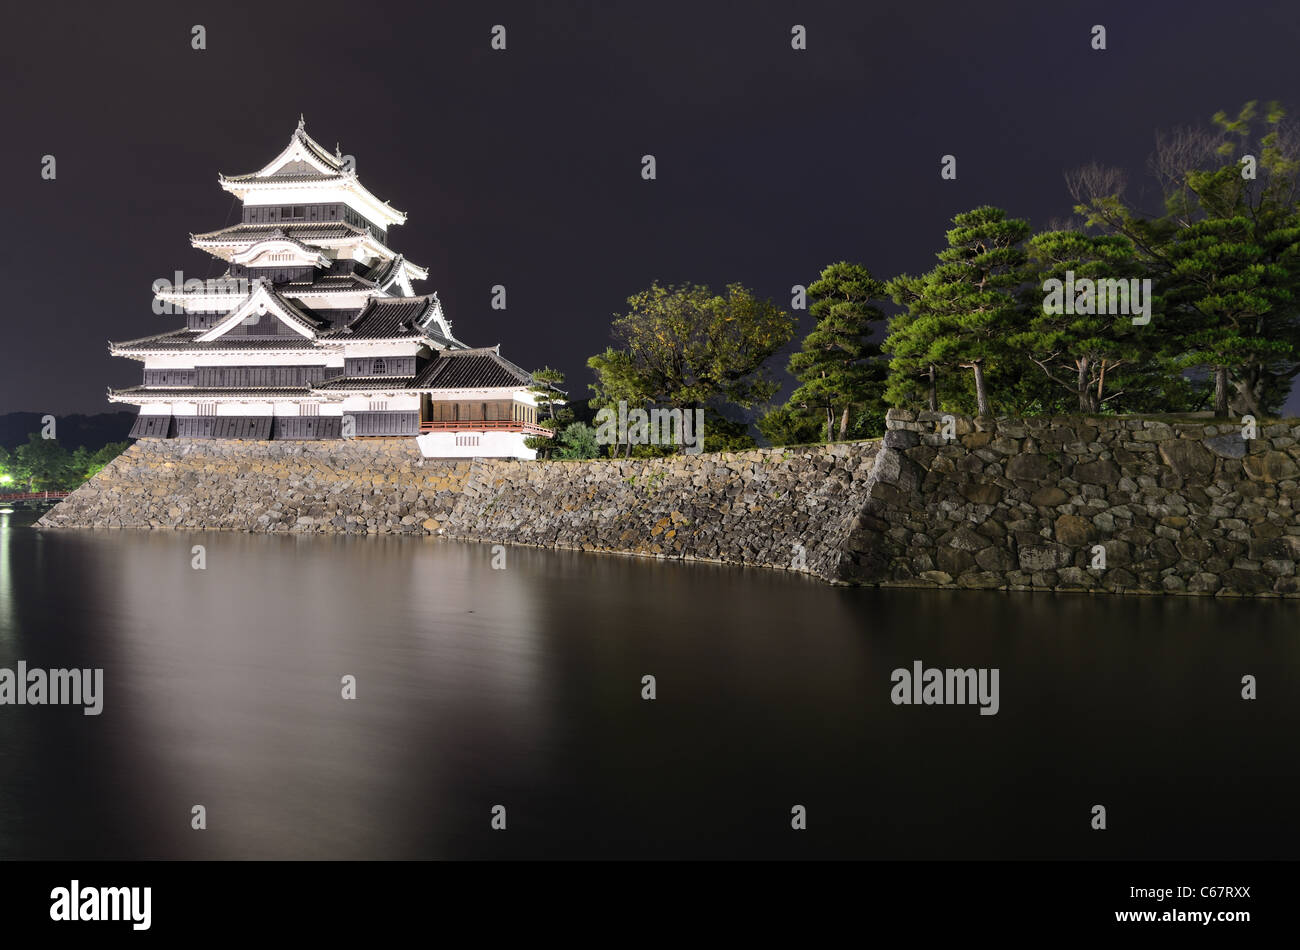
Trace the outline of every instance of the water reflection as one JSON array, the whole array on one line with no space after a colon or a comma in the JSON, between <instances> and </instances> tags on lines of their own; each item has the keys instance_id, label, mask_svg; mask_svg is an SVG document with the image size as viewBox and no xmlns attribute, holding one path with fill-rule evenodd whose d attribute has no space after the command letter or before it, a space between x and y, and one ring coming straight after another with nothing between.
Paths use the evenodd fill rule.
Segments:
<instances>
[{"instance_id":1,"label":"water reflection","mask_svg":"<svg viewBox=\"0 0 1300 950\"><path fill-rule=\"evenodd\" d=\"M35 532L21 522L0 528L0 664L104 666L107 697L100 718L71 710L0 707L0 857L360 858L602 856L1088 857L1283 856L1300 841L1287 797L1300 768L1289 751L1300 713L1284 685L1300 673L1294 603L834 589L783 573L510 548L505 570L493 570L491 546L392 538L285 537L173 532ZM918 659L933 666L1000 667L1001 712L982 718L973 707L897 707L889 702L890 671ZM1101 801L1125 829L1101 841L1087 829L1088 808ZM1240 675L1260 676L1260 700L1240 700ZM809 832L789 831L789 808L808 806ZM489 829L491 805L507 806L508 834ZM208 831L190 830L191 805L207 807ZM640 699L644 675L656 676L658 699ZM343 675L356 676L357 699L341 698ZM206 570L193 570L193 545L205 546Z\"/></svg>"}]
</instances>

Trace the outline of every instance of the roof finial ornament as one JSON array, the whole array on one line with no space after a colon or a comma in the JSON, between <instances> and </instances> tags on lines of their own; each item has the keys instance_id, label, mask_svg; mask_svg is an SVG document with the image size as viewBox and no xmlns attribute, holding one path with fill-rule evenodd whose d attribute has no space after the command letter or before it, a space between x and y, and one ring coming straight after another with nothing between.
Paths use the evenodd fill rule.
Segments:
<instances>
[{"instance_id":1,"label":"roof finial ornament","mask_svg":"<svg viewBox=\"0 0 1300 950\"><path fill-rule=\"evenodd\" d=\"M297 131L305 131L305 118L302 112L300 116L299 122L297 127Z\"/></svg>"},{"instance_id":2,"label":"roof finial ornament","mask_svg":"<svg viewBox=\"0 0 1300 950\"><path fill-rule=\"evenodd\" d=\"M343 157L341 151L340 143L336 142L336 150L335 156L340 162Z\"/></svg>"}]
</instances>

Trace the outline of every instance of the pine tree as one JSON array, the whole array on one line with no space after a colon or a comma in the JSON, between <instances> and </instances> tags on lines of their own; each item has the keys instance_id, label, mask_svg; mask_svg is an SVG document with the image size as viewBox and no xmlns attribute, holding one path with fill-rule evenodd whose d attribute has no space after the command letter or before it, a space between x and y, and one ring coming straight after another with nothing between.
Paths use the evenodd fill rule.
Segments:
<instances>
[{"instance_id":1,"label":"pine tree","mask_svg":"<svg viewBox=\"0 0 1300 950\"><path fill-rule=\"evenodd\" d=\"M816 320L816 326L804 339L800 350L790 357L788 369L801 383L790 398L788 405L825 410L826 442L832 441L835 416L839 415L839 439L845 439L851 409L865 403L879 404L883 389L883 369L880 365L879 346L867 340L875 324L884 322L884 314L873 302L885 295L885 284L875 279L862 265L841 262L828 266L808 289L811 304L810 313Z\"/></svg>"},{"instance_id":2,"label":"pine tree","mask_svg":"<svg viewBox=\"0 0 1300 950\"><path fill-rule=\"evenodd\" d=\"M1152 164L1162 179L1166 209L1158 219L1144 216L1123 202L1121 177L1090 168L1076 176L1077 210L1088 215L1088 222L1130 237L1148 266L1158 291L1159 334L1169 343L1162 352L1169 372L1203 368L1213 376L1215 416L1226 418L1230 408L1262 416L1279 409L1300 366L1300 216L1296 213L1300 187L1300 152L1293 135L1283 135L1284 111L1276 104L1269 105L1260 135L1255 102L1249 102L1233 118L1221 112L1213 116L1214 130L1188 130L1162 138Z\"/></svg>"},{"instance_id":3,"label":"pine tree","mask_svg":"<svg viewBox=\"0 0 1300 950\"><path fill-rule=\"evenodd\" d=\"M882 345L882 350L889 359L889 371L886 382L885 400L895 405L906 405L915 403L918 383L924 385L926 406L931 411L937 411L939 382L937 368L928 358L924 348L914 345L911 326L919 312L927 276L900 275L888 282L886 288L892 299L904 309L890 319L890 331Z\"/></svg>"},{"instance_id":4,"label":"pine tree","mask_svg":"<svg viewBox=\"0 0 1300 950\"><path fill-rule=\"evenodd\" d=\"M968 368L972 373L977 411L982 417L992 414L985 368L1008 360L1007 335L1023 326L1018 298L1027 275L1025 250L1022 246L1030 231L1027 221L1008 218L1001 208L983 207L953 217L954 228L947 233L948 247L938 254L939 265L921 278L902 277L891 283L890 293L909 301L907 318L894 322L884 348L890 353L890 392L895 396L912 388L917 369L932 367L936 373Z\"/></svg>"},{"instance_id":5,"label":"pine tree","mask_svg":"<svg viewBox=\"0 0 1300 950\"><path fill-rule=\"evenodd\" d=\"M1207 170L1188 170L1187 186L1204 216L1177 231L1166 250L1172 279L1167 301L1179 312L1186 329L1182 365L1211 366L1214 372L1216 416L1227 417L1232 386L1240 410L1260 416L1278 407L1286 392L1269 381L1293 376L1300 367L1300 324L1297 305L1300 282L1300 225L1295 202L1300 165L1296 155L1282 152L1276 127L1283 115L1275 106L1265 121L1272 127L1260 140L1256 178L1247 178L1236 153L1249 149L1248 137L1255 114L1250 102L1233 121L1221 113L1214 118L1226 137L1219 151L1221 166Z\"/></svg>"},{"instance_id":6,"label":"pine tree","mask_svg":"<svg viewBox=\"0 0 1300 950\"><path fill-rule=\"evenodd\" d=\"M564 393L559 387L565 380L563 372L548 367L544 367L531 373L533 382L528 391L533 394L537 412L537 424L551 431L551 436L529 435L524 440L526 446L537 451L539 458L549 458L555 453L555 434L573 419L573 412L565 406Z\"/></svg>"},{"instance_id":7,"label":"pine tree","mask_svg":"<svg viewBox=\"0 0 1300 950\"><path fill-rule=\"evenodd\" d=\"M1025 328L1008 336L1007 343L1041 369L1046 378L1075 398L1079 412L1095 413L1125 393L1125 381L1160 372L1154 358L1159 329L1132 323L1129 281L1142 278L1146 271L1137 260L1132 242L1119 235L1095 236L1072 230L1053 230L1036 234L1026 245L1034 277L1024 290Z\"/></svg>"}]
</instances>

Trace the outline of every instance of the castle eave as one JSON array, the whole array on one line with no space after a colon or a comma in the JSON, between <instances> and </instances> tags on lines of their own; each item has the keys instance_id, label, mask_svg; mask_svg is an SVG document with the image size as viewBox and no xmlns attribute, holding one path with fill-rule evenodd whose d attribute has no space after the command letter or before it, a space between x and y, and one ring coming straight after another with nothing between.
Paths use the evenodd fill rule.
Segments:
<instances>
[{"instance_id":1,"label":"castle eave","mask_svg":"<svg viewBox=\"0 0 1300 950\"><path fill-rule=\"evenodd\" d=\"M135 402L148 399L217 401L222 400L253 401L264 401L268 399L297 399L312 396L311 390L306 387L248 388L205 389L178 387L157 387L138 386L109 390L109 400L115 402Z\"/></svg>"}]
</instances>

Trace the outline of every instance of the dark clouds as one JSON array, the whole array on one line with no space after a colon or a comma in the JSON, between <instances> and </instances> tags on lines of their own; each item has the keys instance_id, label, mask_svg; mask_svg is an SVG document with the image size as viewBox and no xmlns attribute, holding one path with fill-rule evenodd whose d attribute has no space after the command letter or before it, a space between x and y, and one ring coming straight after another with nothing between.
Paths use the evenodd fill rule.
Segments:
<instances>
[{"instance_id":1,"label":"dark clouds","mask_svg":"<svg viewBox=\"0 0 1300 950\"><path fill-rule=\"evenodd\" d=\"M188 233L222 227L232 209L215 176L255 170L282 148L301 111L318 141L356 156L362 181L411 217L391 234L393 245L432 273L418 291L438 290L462 339L492 345L526 367L553 364L570 373L569 390L585 395L587 357L608 343L608 321L627 295L652 281L742 282L780 300L833 259L859 260L881 276L928 267L952 213L990 202L1041 225L1070 212L1061 172L1093 159L1127 166L1139 179L1156 128L1197 122L1249 99L1280 99L1300 109L1294 61L1300 16L1272 3L960 3L658 2L561 4L36 4L9 18L0 69L4 116L5 344L0 362L0 410L104 410L104 387L138 382L140 364L108 357L104 342L155 333L177 324L150 311L150 283L178 269L202 277L221 269L188 245ZM1093 53L1087 41L1094 22L1107 26L1109 50ZM939 156L958 156L958 181L939 180ZM489 287L507 285L509 310L489 309ZM659 180L640 180L640 156L656 155ZM790 50L790 26L807 26L808 51ZM507 52L489 50L490 28L507 26ZM57 182L38 178L43 154L58 158ZM190 50L190 26L207 27L208 50Z\"/></svg>"}]
</instances>

